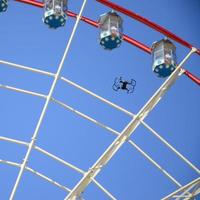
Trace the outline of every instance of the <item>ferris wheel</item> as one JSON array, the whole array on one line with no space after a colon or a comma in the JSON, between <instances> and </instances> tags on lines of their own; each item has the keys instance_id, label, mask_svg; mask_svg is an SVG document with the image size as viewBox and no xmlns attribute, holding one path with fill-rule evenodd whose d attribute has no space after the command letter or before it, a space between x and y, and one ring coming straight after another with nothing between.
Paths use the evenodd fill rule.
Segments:
<instances>
[{"instance_id":1,"label":"ferris wheel","mask_svg":"<svg viewBox=\"0 0 200 200\"><path fill-rule=\"evenodd\" d=\"M62 57L56 69L55 67L55 73L48 69L27 66L18 63L0 59L1 66L17 71L13 76L19 76L18 71L25 72L24 77L29 73L33 76L39 75L42 77L38 84L42 88L43 84L43 77L48 78L52 81L44 84L47 89L39 89L42 91L36 93L34 89L26 89L17 86L1 83L0 84L1 91L7 91L1 98L4 99L2 105L7 110L6 103L7 101L11 101L4 98L8 95L15 91L19 96L23 94L28 96L24 103L19 103L25 96L20 96L11 102L17 107L12 107L10 112L19 117L16 121L16 126L20 126L25 128L27 124L32 120L36 125L27 125L28 128L32 129L31 137L23 136L23 137L28 139L16 139L21 137L13 133L11 135L14 137L9 137L9 135L1 133L0 136L0 142L11 144L12 146L16 145L14 152L11 153L16 157L12 160L6 159L7 151L0 146L3 153L2 158L0 156L0 162L1 166L11 166L17 169L17 173L11 178L12 182L10 190L5 192L4 196L0 198L7 198L11 200L16 199L33 199L35 198L27 193L23 198L24 192L19 188L23 185L30 185L35 184L24 179L25 173L30 173L31 177L35 175L43 181L46 181L56 188L56 187L63 192L62 194L66 200L91 199L110 199L114 200L119 199L138 199L138 195L134 196L135 191L134 190L135 186L126 190L126 185L124 190L127 195L126 197L119 197L106 186L111 181L116 188L116 192L119 188L115 186L119 184L115 181L115 177L110 178L108 174L116 169L112 168L110 172L104 176L101 177L102 172L107 169L112 158L113 160L124 146L129 146L133 149L141 154L142 159L145 158L145 162L149 162L156 170L160 174L166 178L175 189L173 191L164 186L163 187L162 197L159 198L163 200L172 199L194 199L198 200L200 192L200 170L197 165L190 161L190 157L184 155L178 150L159 133L146 122L146 118L154 111L156 105L161 101L164 96L175 83L179 77L184 76L194 85L200 86L200 80L197 75L195 75L183 67L188 60L190 60L192 55L200 55L200 50L178 36L159 25L137 14L125 7L119 5L107 0L97 0L92 2L102 6L101 9L105 8L105 12L99 16L98 20L91 19L82 15L87 6L85 5L92 3L85 0L81 3L80 10L78 14L69 10L70 8L70 1L64 0L46 0L42 1L28 0L17 0L13 1L4 0L0 0L0 17L7 15L8 16L12 11L8 12L13 3L13 8L18 4L25 6L24 4L28 5L22 8L28 9L33 8L44 8L34 12L43 12L42 22L46 32L51 38L57 31L59 35L56 40L50 42L49 46L44 48L48 49L53 46L55 50L54 55L57 53L56 46L62 33L58 31L66 27L70 17L76 19L75 24L72 26L70 35ZM68 58L69 51L74 51L73 46L73 42L75 39L76 35L82 34L82 38L85 35L81 33L77 33L81 21L99 29L99 46L103 52L101 55L105 55L111 54L122 47L123 43L127 43L138 48L145 53L150 55L152 59L152 71L153 77L157 80L164 80L156 90L153 94L139 110L136 114L131 111L120 106L116 103L103 97L103 95L99 95L83 86L75 81L68 79L66 75L62 75L65 68L65 62ZM178 179L169 172L151 156L137 144L132 136L137 130L141 126L147 130L161 143L167 148L182 162L191 170L194 175L192 176L192 180L187 179L186 183L178 181ZM163 38L158 38L157 42L152 42L152 46L150 47L132 38L124 33L124 20L122 16L123 15L148 26L163 35ZM59 112L64 112L69 111L86 121L83 124L87 121L87 126L91 128L90 132L97 131L96 127L93 130L93 125L97 126L98 130L103 129L106 133L108 132L115 136L115 138L110 138L104 144L104 139L92 141L92 136L78 136L76 131L80 131L87 132L83 126L83 128L79 127L82 122L80 124L76 123L76 118L71 117L66 120L59 118ZM100 103L105 105L108 110L105 115L103 113L99 118L102 120L98 120L90 115L80 111L67 104L67 100L72 103L75 101L78 105L82 105L82 99L78 96L87 95ZM60 174L59 180L65 183L63 174L69 170L69 173L73 171L73 174L68 177L73 180L73 175L76 182L69 182L70 186L61 183L57 180L48 175L39 168L43 166L43 156L45 156L44 160L48 158L57 164L62 165L62 167L58 169L54 168L51 169L53 173L56 172ZM137 80L137 88L133 88L136 86L136 81L131 77L130 82L123 80L121 76L116 80L113 86L114 90L119 92L113 95L126 95L130 92L128 86L132 85L131 91L139 90L139 85ZM101 122L105 116L105 118L110 115L113 119L118 118L115 114L115 112L119 112L123 119L128 119L123 122L122 130L120 131L105 123ZM92 161L88 158L89 167L87 166L86 170L83 170L88 160L81 156L80 155L79 160L85 161L81 164L83 168L73 163L73 157L76 153L79 154L84 151L93 153L93 151L98 154L92 157ZM181 62L178 62L176 49L184 47L190 50L184 57ZM75 47L79 47L82 52L77 58L75 62L81 61L88 52L83 48L84 44L90 45L88 41L83 41L86 43L79 44ZM54 152L54 144L62 151L70 146L72 148L71 152L63 152L63 156L58 156L51 152ZM47 198L46 194L51 193L50 199L59 199L58 195L53 196L50 190L46 190L44 195L40 195L41 200ZM74 93L65 94L65 88L71 86L74 91L75 90L83 93L80 94ZM29 97L34 97L43 101L39 103L32 102L32 104L28 105ZM150 194L145 194L145 187L140 190L141 194L141 200L146 195L146 199L153 199L153 197L149 198ZM18 155L18 147L24 147L21 156L20 161L14 161ZM93 78L87 75L88 84L92 82L92 80L101 81L100 74L97 78ZM81 143L85 143L85 148L91 144L90 152L85 149L81 149L79 145ZM68 130L75 134L74 142L68 137ZM28 77L25 81L30 84L30 87L34 87L34 83L29 83L33 81ZM21 112L27 113L27 117L20 113L21 105L24 106L24 111ZM12 116L9 116L11 130L16 128L12 124ZM3 114L2 117L2 128L4 124L7 128L8 124L4 120ZM34 162L30 161L39 153L41 157L36 159ZM43 58L47 60L49 57L43 50ZM103 197L94 192L94 191L98 190L103 193ZM101 107L93 109L93 110L97 109L99 113L101 113L102 105L98 105ZM20 122L20 115L25 117L23 122ZM46 151L45 145L49 143L52 143ZM47 123L46 122L49 115L53 118ZM30 57L26 60L40 60L35 58ZM36 114L28 114L27 109ZM36 107L31 107L36 104L39 111L36 112ZM68 159L63 159L68 157L69 156L72 161L68 162ZM62 138L59 134L59 131L63 131ZM162 118L160 115L160 123L164 123ZM43 135L45 136L39 136L45 131L49 131ZM92 191L87 194L86 191L88 188ZM44 141L40 147L40 139ZM66 144L66 146L59 147L60 144ZM84 76L83 71L81 71L79 77L82 75ZM14 109L18 110L19 105L19 113L16 113ZM92 184L97 189L90 188ZM110 91L113 92L111 82ZM105 186L101 181L105 179ZM64 126L69 126L69 129L65 129ZM99 146L103 146L102 149L98 150ZM13 32L13 37L16 37L14 30ZM58 127L61 122L63 122L62 126ZM148 145L153 148L153 143ZM129 176L134 179L134 174ZM85 72L85 76L90 73L89 72ZM25 82L19 82L15 84L21 84ZM62 90L62 94L56 92ZM3 127L1 131L7 131ZM144 161L141 161L140 168L143 168L141 164ZM121 169L125 171L127 166ZM135 180L136 186L139 180ZM24 12L22 17L26 18ZM21 194L18 197L19 189ZM40 46L36 48L40 51ZM93 103L93 100L91 100L91 107ZM117 127L117 122L113 122ZM35 163L34 167L30 167L34 163ZM69 63L72 62L69 57ZM35 84L37 87L37 78ZM177 42L179 46L175 46ZM128 50L125 54L129 54ZM55 107L51 107L52 103ZM61 107L63 111L59 111ZM92 115L95 111L91 111ZM182 171L181 167L178 171ZM155 183L159 186L159 182ZM17 26L20 26L19 21ZM88 59L93 59L92 56ZM53 114L56 113L56 118ZM181 127L181 122L178 121ZM5 177L10 175L5 174ZM90 67L88 71L92 70ZM132 96L136 95L134 92ZM52 125L57 123L59 125ZM49 163L49 170L51 167ZM104 88L105 84L101 87ZM14 49L17 46L13 46ZM11 73L9 71L5 73ZM193 116L187 116L188 118ZM155 150L158 152L161 150ZM167 157L163 160L167 160ZM123 166L123 163L119 164ZM142 177L140 181L143 181ZM158 191L154 191L156 192L161 193ZM32 44L34 47L34 42ZM134 157L129 159L134 159ZM48 163L46 167L48 168ZM186 98L188 98L186 94ZM121 121L120 117L119 121ZM1 173L0 178L1 180Z\"/></svg>"}]
</instances>

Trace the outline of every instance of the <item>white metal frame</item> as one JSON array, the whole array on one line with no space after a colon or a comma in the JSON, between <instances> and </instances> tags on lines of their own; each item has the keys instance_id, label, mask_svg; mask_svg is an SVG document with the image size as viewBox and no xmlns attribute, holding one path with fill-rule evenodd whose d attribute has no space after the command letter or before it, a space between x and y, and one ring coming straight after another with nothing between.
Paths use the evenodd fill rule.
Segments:
<instances>
[{"instance_id":1,"label":"white metal frame","mask_svg":"<svg viewBox=\"0 0 200 200\"><path fill-rule=\"evenodd\" d=\"M116 198L101 185L95 178L101 170L115 154L126 141L128 143L137 150L179 188L178 190L163 198L162 200L166 200L176 198L177 200L183 198L188 199L200 193L200 178L196 179L185 186L183 186L170 174L165 170L154 160L136 144L131 140L129 138L136 128L141 124L145 127L156 137L197 173L200 174L200 170L170 144L148 125L143 121L150 112L158 103L167 91L176 80L184 72L181 67L197 49L193 48L192 49L166 81L161 86L150 99L136 115L127 110L96 94L73 82L72 81L60 76L64 63L70 48L71 43L79 23L83 11L86 4L87 0L84 0L75 24L57 71L56 74L49 72L1 60L0 59L0 64L6 65L12 67L46 75L54 78L48 95L41 94L39 93L10 86L0 84L0 88L31 95L45 99L45 103L33 135L29 143L11 138L3 137L0 136L0 141L4 141L26 146L27 147L27 151L22 163L17 163L0 159L0 163L2 163L13 166L18 167L20 170L12 191L9 199L13 200L23 174L24 170L27 170L60 188L65 190L68 194L64 200L74 200L80 197L85 188L92 182L108 196L111 200L116 200ZM49 105L51 101L76 114L116 135L117 137L97 161L86 171L83 170L73 165L35 145L40 127ZM53 94L56 84L59 79L86 93L128 115L132 118L129 124L125 127L123 131L119 132L108 126L85 114L54 98L53 99ZM31 151L34 149L57 161L83 175L82 178L75 187L71 189L59 183L27 166Z\"/></svg>"},{"instance_id":2,"label":"white metal frame","mask_svg":"<svg viewBox=\"0 0 200 200\"><path fill-rule=\"evenodd\" d=\"M200 194L200 177L192 181L186 185L180 188L174 192L163 198L160 200L167 200L174 199L178 200L182 199L187 200L191 199L191 198L196 196L196 195ZM190 194L188 195L185 194L188 192L190 192Z\"/></svg>"}]
</instances>

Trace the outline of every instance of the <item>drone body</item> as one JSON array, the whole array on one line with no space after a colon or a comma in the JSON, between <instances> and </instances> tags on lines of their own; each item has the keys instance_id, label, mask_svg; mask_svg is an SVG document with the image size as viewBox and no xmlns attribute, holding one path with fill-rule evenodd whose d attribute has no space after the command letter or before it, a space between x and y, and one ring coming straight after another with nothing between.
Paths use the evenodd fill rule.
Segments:
<instances>
[{"instance_id":1,"label":"drone body","mask_svg":"<svg viewBox=\"0 0 200 200\"><path fill-rule=\"evenodd\" d=\"M136 85L136 81L133 79L129 80L131 81L123 80L122 77L116 77L114 81L113 87L112 85L113 90L117 91L120 90L124 90L128 92L126 93L133 93L134 90Z\"/></svg>"}]
</instances>

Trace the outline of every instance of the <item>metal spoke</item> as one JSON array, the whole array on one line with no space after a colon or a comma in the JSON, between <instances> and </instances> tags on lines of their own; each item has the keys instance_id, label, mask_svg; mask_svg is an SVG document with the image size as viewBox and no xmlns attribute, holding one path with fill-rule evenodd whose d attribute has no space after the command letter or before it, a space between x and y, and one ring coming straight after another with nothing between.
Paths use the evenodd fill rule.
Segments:
<instances>
[{"instance_id":1,"label":"metal spoke","mask_svg":"<svg viewBox=\"0 0 200 200\"><path fill-rule=\"evenodd\" d=\"M35 143L39 132L40 127L43 121L45 115L51 98L58 80L64 64L64 62L66 58L69 51L70 46L73 38L77 29L82 13L86 4L87 0L84 0L82 5L80 11L73 29L70 37L63 55L62 59L60 63L57 71L55 75L54 80L52 84L48 95L46 99L45 104L44 106L38 122L33 135L24 159L20 167L20 170L18 175L14 186L9 199L12 200L13 200L17 189L27 163L30 156L30 154Z\"/></svg>"},{"instance_id":2,"label":"metal spoke","mask_svg":"<svg viewBox=\"0 0 200 200\"><path fill-rule=\"evenodd\" d=\"M156 92L144 106L138 113L135 117L125 128L121 133L113 142L102 155L87 172L85 175L77 184L67 196L64 200L72 200L77 197L79 197L84 190L91 181L91 177L92 178L96 177L99 172L101 171L102 167L106 165L109 161L115 154L123 144L126 140L128 140L131 135L133 132L139 125L141 123L140 120L143 120L149 113L157 104L161 99L162 97L179 76L180 74L181 76L180 69L181 67L197 49L193 48L192 49L189 53L183 60L176 69L170 76L161 86Z\"/></svg>"}]
</instances>

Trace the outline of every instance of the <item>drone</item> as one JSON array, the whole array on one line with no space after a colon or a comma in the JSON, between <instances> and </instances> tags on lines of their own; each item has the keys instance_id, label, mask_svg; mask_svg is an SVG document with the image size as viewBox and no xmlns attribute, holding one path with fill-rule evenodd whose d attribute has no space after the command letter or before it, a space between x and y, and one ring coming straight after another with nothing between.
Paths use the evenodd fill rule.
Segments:
<instances>
[{"instance_id":1,"label":"drone","mask_svg":"<svg viewBox=\"0 0 200 200\"><path fill-rule=\"evenodd\" d=\"M136 85L136 81L133 79L129 80L131 81L123 80L123 78L121 77L116 77L114 81L114 83L112 87L114 91L123 90L127 91L128 95L129 93L133 93L134 90Z\"/></svg>"}]
</instances>

